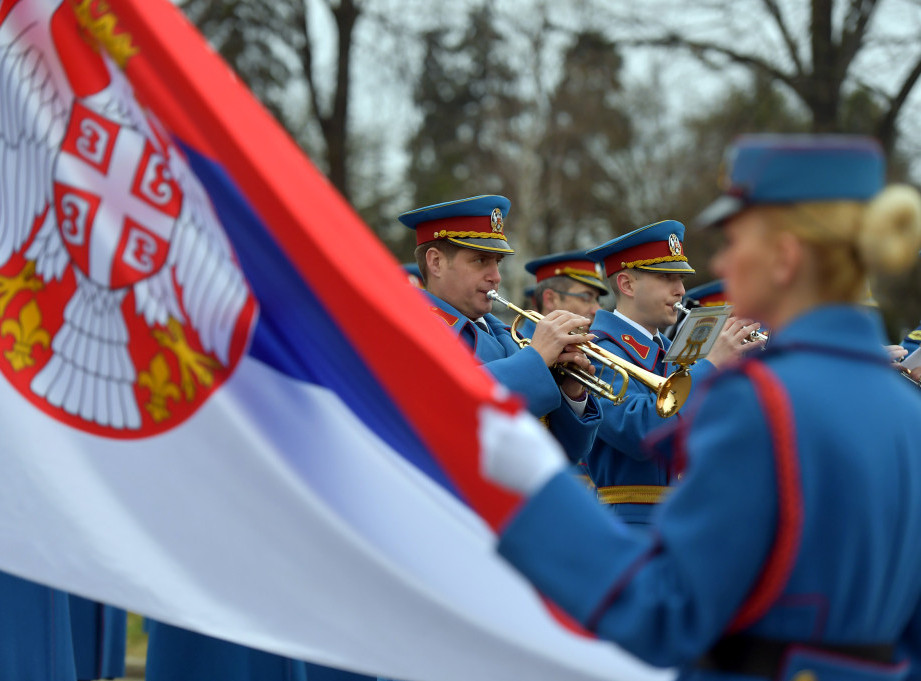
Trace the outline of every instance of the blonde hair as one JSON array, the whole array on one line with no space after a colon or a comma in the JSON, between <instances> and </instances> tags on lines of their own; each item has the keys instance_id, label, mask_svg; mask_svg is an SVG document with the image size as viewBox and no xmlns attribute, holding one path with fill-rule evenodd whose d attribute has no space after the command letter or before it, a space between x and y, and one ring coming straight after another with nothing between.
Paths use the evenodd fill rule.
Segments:
<instances>
[{"instance_id":1,"label":"blonde hair","mask_svg":"<svg viewBox=\"0 0 921 681\"><path fill-rule=\"evenodd\" d=\"M850 201L812 202L787 205L762 206L771 226L791 233L810 248L817 267L819 295L829 302L861 302L866 296L868 275L903 272L917 261L921 242L921 195L909 185L890 185L868 203Z\"/></svg>"}]
</instances>

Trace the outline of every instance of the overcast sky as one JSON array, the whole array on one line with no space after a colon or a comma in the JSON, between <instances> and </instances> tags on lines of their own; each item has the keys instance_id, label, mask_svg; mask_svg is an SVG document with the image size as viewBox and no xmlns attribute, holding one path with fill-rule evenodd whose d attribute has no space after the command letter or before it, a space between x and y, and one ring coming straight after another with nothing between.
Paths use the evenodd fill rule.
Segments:
<instances>
[{"instance_id":1,"label":"overcast sky","mask_svg":"<svg viewBox=\"0 0 921 681\"><path fill-rule=\"evenodd\" d=\"M399 27L403 25L421 28L447 24L462 27L469 1L435 2L428 0L373 0L371 5L378 14L397 18L394 30L382 31L372 22L359 22L356 32L354 104L355 121L361 129L371 131L391 141L395 175L403 159L397 152L418 121L411 100L407 74L417 74L423 54L420 46L408 40ZM620 35L634 35L666 25L683 34L728 41L738 49L757 49L773 55L780 54L779 35L752 8L761 7L761 0L736 0L726 12L726 2L696 3L672 0L610 0L600 5L609 16L594 12L587 21ZM714 72L693 59L674 52L631 49L623 51L626 62L625 83L645 84L658 72L668 98L670 112L677 120L682 112L701 113L731 83L742 81L745 72L733 67ZM892 93L895 82L899 82L921 53L921 8L917 0L882 0L874 20L875 34L887 37L864 51L856 66L863 80ZM921 85L917 86L898 123L904 134L900 150L915 159L912 165L913 180L921 185ZM532 9L540 0L495 0L492 4L499 16L506 15L521 28L502 27L511 46L527 37L521 34L537 26L538 13ZM586 20L579 12L592 4L549 2L545 5L558 23L575 23ZM807 0L781 0L794 31L805 33L808 25ZM332 35L332 24L321 0L309 0L314 38ZM551 52L561 44L546 36L551 54L542 60L548 78L558 77L558 63ZM333 44L325 40L326 49L317 63L318 72L329 73L333 57ZM635 23L619 22L615 27L612 17L629 11L635 15Z\"/></svg>"}]
</instances>

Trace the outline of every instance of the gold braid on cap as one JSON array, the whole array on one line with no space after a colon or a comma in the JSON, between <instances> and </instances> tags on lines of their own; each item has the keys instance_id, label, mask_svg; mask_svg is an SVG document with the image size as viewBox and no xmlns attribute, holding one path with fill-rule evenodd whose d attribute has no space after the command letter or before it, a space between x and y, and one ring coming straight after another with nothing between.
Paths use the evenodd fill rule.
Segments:
<instances>
[{"instance_id":1,"label":"gold braid on cap","mask_svg":"<svg viewBox=\"0 0 921 681\"><path fill-rule=\"evenodd\" d=\"M678 256L671 256L640 260L629 263L621 262L621 268L631 268L645 266L662 263L663 262L675 262L679 261L688 262L687 256L682 255Z\"/></svg>"},{"instance_id":2,"label":"gold braid on cap","mask_svg":"<svg viewBox=\"0 0 921 681\"><path fill-rule=\"evenodd\" d=\"M596 270L587 270L568 267L559 268L554 271L554 275L575 275L586 276L598 279L598 274Z\"/></svg>"},{"instance_id":3,"label":"gold braid on cap","mask_svg":"<svg viewBox=\"0 0 921 681\"><path fill-rule=\"evenodd\" d=\"M454 231L442 230L434 233L434 238L494 238L508 241L504 234L505 233L491 233L472 231Z\"/></svg>"}]
</instances>

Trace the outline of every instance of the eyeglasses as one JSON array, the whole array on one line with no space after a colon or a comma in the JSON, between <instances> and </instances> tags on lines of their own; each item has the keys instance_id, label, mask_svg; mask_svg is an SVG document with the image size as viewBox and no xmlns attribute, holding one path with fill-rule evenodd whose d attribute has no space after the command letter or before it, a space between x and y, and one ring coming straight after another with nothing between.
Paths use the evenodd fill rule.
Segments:
<instances>
[{"instance_id":1,"label":"eyeglasses","mask_svg":"<svg viewBox=\"0 0 921 681\"><path fill-rule=\"evenodd\" d=\"M588 292L580 292L576 293L554 289L549 289L560 295L574 297L588 303L598 303L599 295Z\"/></svg>"}]
</instances>

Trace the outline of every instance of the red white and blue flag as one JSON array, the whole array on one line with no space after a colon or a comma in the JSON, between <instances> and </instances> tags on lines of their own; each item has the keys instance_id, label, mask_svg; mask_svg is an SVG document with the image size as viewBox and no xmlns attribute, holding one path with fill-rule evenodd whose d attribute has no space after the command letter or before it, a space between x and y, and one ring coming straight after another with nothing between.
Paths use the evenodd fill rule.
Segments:
<instances>
[{"instance_id":1,"label":"red white and blue flag","mask_svg":"<svg viewBox=\"0 0 921 681\"><path fill-rule=\"evenodd\" d=\"M523 580L494 554L494 531L518 500L479 476L482 441L522 447L549 446L544 435L429 313L395 261L168 0L1 0L0 15L0 425L4 434L0 468L0 569L200 632L299 659L406 680L663 678L613 647L565 629Z\"/></svg>"}]
</instances>

